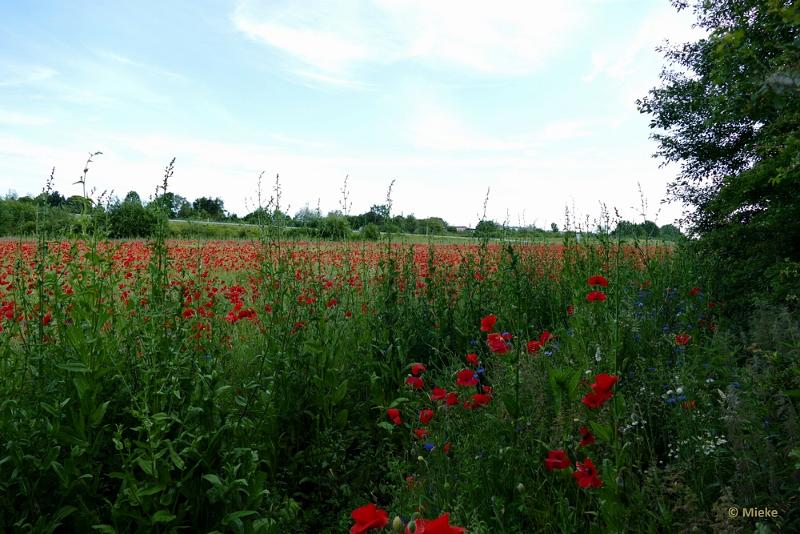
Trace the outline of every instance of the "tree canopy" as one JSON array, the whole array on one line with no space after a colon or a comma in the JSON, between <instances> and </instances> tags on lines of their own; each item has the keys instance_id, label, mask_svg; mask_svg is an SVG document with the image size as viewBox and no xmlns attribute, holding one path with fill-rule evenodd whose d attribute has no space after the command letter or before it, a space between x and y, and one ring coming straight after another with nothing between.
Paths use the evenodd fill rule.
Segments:
<instances>
[{"instance_id":1,"label":"tree canopy","mask_svg":"<svg viewBox=\"0 0 800 534\"><path fill-rule=\"evenodd\" d=\"M782 263L800 261L800 98L800 3L775 0L719 0L715 2L672 0L677 9L693 9L698 25L709 33L696 42L662 48L668 63L661 75L661 85L637 102L640 112L651 115L652 137L659 143L656 155L668 163L679 163L680 173L669 189L671 197L684 202L691 209L685 216L691 232L703 238L700 243L715 255L720 265L739 265L732 282L758 281L752 288L759 291L776 282Z\"/></svg>"}]
</instances>

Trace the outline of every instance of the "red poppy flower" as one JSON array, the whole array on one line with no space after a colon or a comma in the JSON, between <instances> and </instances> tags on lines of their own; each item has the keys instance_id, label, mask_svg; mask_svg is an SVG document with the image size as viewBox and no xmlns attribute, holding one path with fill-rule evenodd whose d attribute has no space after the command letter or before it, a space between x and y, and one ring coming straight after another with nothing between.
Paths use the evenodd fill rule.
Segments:
<instances>
[{"instance_id":1,"label":"red poppy flower","mask_svg":"<svg viewBox=\"0 0 800 534\"><path fill-rule=\"evenodd\" d=\"M487 343L490 349L494 353L499 354L503 354L508 352L509 348L505 340L501 334L497 333L492 333L487 336Z\"/></svg>"},{"instance_id":2,"label":"red poppy flower","mask_svg":"<svg viewBox=\"0 0 800 534\"><path fill-rule=\"evenodd\" d=\"M400 410L396 408L391 408L387 410L387 414L391 421L396 425L400 425L402 422L401 417Z\"/></svg>"},{"instance_id":3,"label":"red poppy flower","mask_svg":"<svg viewBox=\"0 0 800 534\"><path fill-rule=\"evenodd\" d=\"M449 392L447 396L446 403L449 406L453 406L458 404L458 398L457 393L453 392Z\"/></svg>"},{"instance_id":4,"label":"red poppy flower","mask_svg":"<svg viewBox=\"0 0 800 534\"><path fill-rule=\"evenodd\" d=\"M431 400L434 401L438 401L446 399L447 393L446 389L442 388L433 388L431 396Z\"/></svg>"},{"instance_id":5,"label":"red poppy flower","mask_svg":"<svg viewBox=\"0 0 800 534\"><path fill-rule=\"evenodd\" d=\"M382 529L388 525L388 513L378 507L373 503L367 504L352 511L351 516L355 523L350 529L350 534L362 534L367 532L372 529Z\"/></svg>"},{"instance_id":6,"label":"red poppy flower","mask_svg":"<svg viewBox=\"0 0 800 534\"><path fill-rule=\"evenodd\" d=\"M195 316L195 312L196 311L191 308L187 308L183 310L182 315L185 318L191 318Z\"/></svg>"},{"instance_id":7,"label":"red poppy flower","mask_svg":"<svg viewBox=\"0 0 800 534\"><path fill-rule=\"evenodd\" d=\"M533 354L537 352L541 349L541 345L542 346L540 342L536 340L532 340L527 343L527 351L529 354Z\"/></svg>"},{"instance_id":8,"label":"red poppy flower","mask_svg":"<svg viewBox=\"0 0 800 534\"><path fill-rule=\"evenodd\" d=\"M590 430L586 427L582 427L578 430L581 434L580 446L588 446L594 444L596 440L595 437Z\"/></svg>"},{"instance_id":9,"label":"red poppy flower","mask_svg":"<svg viewBox=\"0 0 800 534\"><path fill-rule=\"evenodd\" d=\"M675 341L676 345L680 346L684 346L688 344L691 338L688 334L682 333L675 335Z\"/></svg>"},{"instance_id":10,"label":"red poppy flower","mask_svg":"<svg viewBox=\"0 0 800 534\"><path fill-rule=\"evenodd\" d=\"M478 379L475 376L475 372L469 369L465 369L457 372L457 378L456 383L458 386L469 387L476 385L478 383Z\"/></svg>"},{"instance_id":11,"label":"red poppy flower","mask_svg":"<svg viewBox=\"0 0 800 534\"><path fill-rule=\"evenodd\" d=\"M617 382L619 377L616 375L610 375L605 373L601 373L596 375L594 384L591 386L593 390L598 391L609 391Z\"/></svg>"},{"instance_id":12,"label":"red poppy flower","mask_svg":"<svg viewBox=\"0 0 800 534\"><path fill-rule=\"evenodd\" d=\"M415 527L414 534L461 534L467 530L462 527L454 526L449 524L449 513L444 513L438 518L431 520L419 518L414 521ZM411 534L410 523L406 528L406 534Z\"/></svg>"},{"instance_id":13,"label":"red poppy flower","mask_svg":"<svg viewBox=\"0 0 800 534\"><path fill-rule=\"evenodd\" d=\"M609 392L598 392L592 391L584 396L582 399L583 404L585 404L588 408L595 409L600 408L604 403L612 398L612 394Z\"/></svg>"},{"instance_id":14,"label":"red poppy flower","mask_svg":"<svg viewBox=\"0 0 800 534\"><path fill-rule=\"evenodd\" d=\"M470 365L477 366L479 361L477 354L472 353L468 354L467 354L465 358Z\"/></svg>"},{"instance_id":15,"label":"red poppy flower","mask_svg":"<svg viewBox=\"0 0 800 534\"><path fill-rule=\"evenodd\" d=\"M422 378L411 376L406 379L405 383L409 385L412 389L417 390L421 390L424 386L424 382Z\"/></svg>"},{"instance_id":16,"label":"red poppy flower","mask_svg":"<svg viewBox=\"0 0 800 534\"><path fill-rule=\"evenodd\" d=\"M597 488L602 487L603 483L597 474L596 468L591 459L587 457L584 462L576 462L576 471L571 474L577 481L580 487L585 489L590 487Z\"/></svg>"},{"instance_id":17,"label":"red poppy flower","mask_svg":"<svg viewBox=\"0 0 800 534\"><path fill-rule=\"evenodd\" d=\"M593 286L597 286L608 287L608 280L601 275L596 275L591 277L587 281L588 285Z\"/></svg>"},{"instance_id":18,"label":"red poppy flower","mask_svg":"<svg viewBox=\"0 0 800 534\"><path fill-rule=\"evenodd\" d=\"M414 433L418 439L423 439L426 435L427 437L428 433L427 429L423 428L415 428L413 432L415 432Z\"/></svg>"},{"instance_id":19,"label":"red poppy flower","mask_svg":"<svg viewBox=\"0 0 800 534\"><path fill-rule=\"evenodd\" d=\"M539 336L539 343L543 346L553 338L552 334L549 331L545 330Z\"/></svg>"},{"instance_id":20,"label":"red poppy flower","mask_svg":"<svg viewBox=\"0 0 800 534\"><path fill-rule=\"evenodd\" d=\"M49 324L52 320L52 316L49 312L42 317L42 324L45 326L49 325Z\"/></svg>"},{"instance_id":21,"label":"red poppy flower","mask_svg":"<svg viewBox=\"0 0 800 534\"><path fill-rule=\"evenodd\" d=\"M596 301L601 302L606 300L606 295L601 291L592 291L587 294L586 298L587 302L594 302Z\"/></svg>"},{"instance_id":22,"label":"red poppy flower","mask_svg":"<svg viewBox=\"0 0 800 534\"><path fill-rule=\"evenodd\" d=\"M482 318L481 321L480 331L485 332L490 332L492 331L497 320L497 318L493 313Z\"/></svg>"},{"instance_id":23,"label":"red poppy flower","mask_svg":"<svg viewBox=\"0 0 800 534\"><path fill-rule=\"evenodd\" d=\"M607 401L611 399L613 395L610 391L618 380L618 376L602 373L595 376L595 382L591 386L592 391L583 397L582 401L588 408L595 409L600 407Z\"/></svg>"},{"instance_id":24,"label":"red poppy flower","mask_svg":"<svg viewBox=\"0 0 800 534\"><path fill-rule=\"evenodd\" d=\"M486 394L476 393L472 395L472 406L477 407L484 406L491 402L493 396Z\"/></svg>"},{"instance_id":25,"label":"red poppy flower","mask_svg":"<svg viewBox=\"0 0 800 534\"><path fill-rule=\"evenodd\" d=\"M574 314L574 306L570 305L568 305L566 310L568 316L573 316Z\"/></svg>"},{"instance_id":26,"label":"red poppy flower","mask_svg":"<svg viewBox=\"0 0 800 534\"><path fill-rule=\"evenodd\" d=\"M411 365L411 371L412 375L416 377L421 375L420 374L426 371L426 366L423 364L419 363L415 363Z\"/></svg>"},{"instance_id":27,"label":"red poppy flower","mask_svg":"<svg viewBox=\"0 0 800 534\"><path fill-rule=\"evenodd\" d=\"M430 409L425 409L421 411L419 415L419 419L422 424L427 424L431 421L434 416L434 411Z\"/></svg>"},{"instance_id":28,"label":"red poppy flower","mask_svg":"<svg viewBox=\"0 0 800 534\"><path fill-rule=\"evenodd\" d=\"M450 450L451 447L450 442L446 442L443 446L443 451L445 454L449 454Z\"/></svg>"},{"instance_id":29,"label":"red poppy flower","mask_svg":"<svg viewBox=\"0 0 800 534\"><path fill-rule=\"evenodd\" d=\"M697 296L701 291L702 290L698 287L692 287L689 292L689 295L693 297Z\"/></svg>"},{"instance_id":30,"label":"red poppy flower","mask_svg":"<svg viewBox=\"0 0 800 534\"><path fill-rule=\"evenodd\" d=\"M338 301L334 298L332 298L328 300L326 304L327 308L331 308L337 305Z\"/></svg>"},{"instance_id":31,"label":"red poppy flower","mask_svg":"<svg viewBox=\"0 0 800 534\"><path fill-rule=\"evenodd\" d=\"M569 459L564 450L552 450L548 452L548 456L545 460L545 464L548 471L564 469L568 468L571 464Z\"/></svg>"}]
</instances>

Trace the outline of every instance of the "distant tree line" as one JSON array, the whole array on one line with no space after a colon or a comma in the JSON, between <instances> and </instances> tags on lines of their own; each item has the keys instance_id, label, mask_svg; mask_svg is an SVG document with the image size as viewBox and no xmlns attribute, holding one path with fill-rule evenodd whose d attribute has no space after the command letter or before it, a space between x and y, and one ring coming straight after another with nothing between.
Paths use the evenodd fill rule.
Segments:
<instances>
[{"instance_id":1,"label":"distant tree line","mask_svg":"<svg viewBox=\"0 0 800 534\"><path fill-rule=\"evenodd\" d=\"M221 198L200 197L191 202L187 198L169 191L145 203L136 191L130 191L121 200L115 196L102 203L95 203L79 195L65 197L57 191L48 191L34 197L10 194L0 200L0 235L29 235L41 229L50 233L78 234L88 218L105 226L110 238L139 238L151 236L156 227L159 216L174 220L238 223L279 227L289 236L343 239L356 235L359 239L376 240L384 232L424 235L459 235L467 237L497 237L510 236L531 238L564 235L554 222L547 231L533 226L509 227L488 219L480 221L475 228L455 227L440 217L418 218L414 215L391 215L387 204L373 204L367 212L356 215L344 214L340 211L330 211L326 215L306 205L292 216L279 210L256 209L241 218L227 211ZM610 234L624 238L649 238L675 241L683 236L674 225L659 226L650 220L639 224L621 220Z\"/></svg>"}]
</instances>

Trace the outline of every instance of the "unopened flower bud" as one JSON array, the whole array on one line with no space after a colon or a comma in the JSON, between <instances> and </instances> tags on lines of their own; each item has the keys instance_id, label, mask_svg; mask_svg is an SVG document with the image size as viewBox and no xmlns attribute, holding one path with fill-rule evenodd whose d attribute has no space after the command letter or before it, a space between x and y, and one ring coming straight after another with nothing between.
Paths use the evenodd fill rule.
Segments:
<instances>
[{"instance_id":1,"label":"unopened flower bud","mask_svg":"<svg viewBox=\"0 0 800 534\"><path fill-rule=\"evenodd\" d=\"M525 487L522 483L518 483L518 484L516 487L517 491L520 493L524 492L525 491Z\"/></svg>"},{"instance_id":2,"label":"unopened flower bud","mask_svg":"<svg viewBox=\"0 0 800 534\"><path fill-rule=\"evenodd\" d=\"M392 528L394 533L400 534L404 531L403 530L404 525L402 519L398 516L396 516L393 521L392 524Z\"/></svg>"}]
</instances>

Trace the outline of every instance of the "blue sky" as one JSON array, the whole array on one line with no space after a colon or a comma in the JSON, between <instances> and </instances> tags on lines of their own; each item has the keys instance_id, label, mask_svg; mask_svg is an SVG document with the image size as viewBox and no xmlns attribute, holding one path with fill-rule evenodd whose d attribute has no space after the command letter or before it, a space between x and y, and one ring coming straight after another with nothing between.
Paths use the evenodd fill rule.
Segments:
<instances>
[{"instance_id":1,"label":"blue sky","mask_svg":"<svg viewBox=\"0 0 800 534\"><path fill-rule=\"evenodd\" d=\"M153 192L169 159L177 157L171 190L186 197L221 196L228 209L243 215L255 205L257 175L264 170L266 186L280 172L284 205L291 214L308 204L325 212L339 208L343 178L349 174L353 214L384 201L390 180L395 179L393 212L445 218L451 224L475 225L489 187L488 217L513 224L563 225L566 206L582 220L598 216L601 202L630 219L640 219L639 183L649 205L647 217L668 224L681 214L681 205L659 205L675 169L658 167L646 117L637 113L634 102L656 83L663 61L654 48L666 38L675 43L697 39L690 13L676 13L667 0L495 0L203 1L137 2L0 0L0 176L0 192L38 193L55 165L55 187L65 195L80 193L76 182L89 151L102 151L89 172L88 185L123 197L131 189L146 197Z\"/></svg>"}]
</instances>

